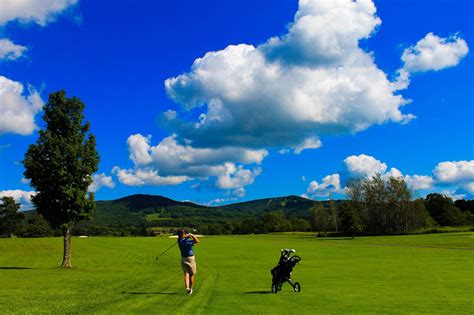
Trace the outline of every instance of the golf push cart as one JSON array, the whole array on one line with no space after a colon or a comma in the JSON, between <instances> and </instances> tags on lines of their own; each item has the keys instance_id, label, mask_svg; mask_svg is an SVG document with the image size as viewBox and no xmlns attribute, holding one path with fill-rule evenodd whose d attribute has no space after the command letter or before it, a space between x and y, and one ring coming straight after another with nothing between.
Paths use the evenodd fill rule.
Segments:
<instances>
[{"instance_id":1,"label":"golf push cart","mask_svg":"<svg viewBox=\"0 0 474 315\"><path fill-rule=\"evenodd\" d=\"M292 256L290 255L296 251L293 249L282 249L280 258L278 264L271 270L272 278L272 285L271 289L272 293L277 293L281 288L284 283L287 282L292 286L295 292L300 292L301 288L300 284L297 282L293 282L291 278L291 273L296 264L301 260L301 257L294 255Z\"/></svg>"}]
</instances>

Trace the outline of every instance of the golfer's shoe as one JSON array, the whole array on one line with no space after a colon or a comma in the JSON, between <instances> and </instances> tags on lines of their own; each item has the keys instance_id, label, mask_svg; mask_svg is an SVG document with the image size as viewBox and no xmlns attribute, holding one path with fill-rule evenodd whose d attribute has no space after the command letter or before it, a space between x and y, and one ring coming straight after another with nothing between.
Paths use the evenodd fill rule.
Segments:
<instances>
[{"instance_id":1,"label":"golfer's shoe","mask_svg":"<svg viewBox=\"0 0 474 315\"><path fill-rule=\"evenodd\" d=\"M190 293L192 290L193 289L187 288L186 289L186 294L190 294Z\"/></svg>"},{"instance_id":2,"label":"golfer's shoe","mask_svg":"<svg viewBox=\"0 0 474 315\"><path fill-rule=\"evenodd\" d=\"M193 289L190 289L189 293L188 291L188 295L191 295L193 293Z\"/></svg>"}]
</instances>

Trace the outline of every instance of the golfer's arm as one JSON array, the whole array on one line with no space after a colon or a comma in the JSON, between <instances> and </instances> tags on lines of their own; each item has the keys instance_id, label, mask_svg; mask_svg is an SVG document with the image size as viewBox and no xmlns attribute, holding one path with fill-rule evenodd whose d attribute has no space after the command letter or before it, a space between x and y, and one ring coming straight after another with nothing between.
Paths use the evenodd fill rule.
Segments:
<instances>
[{"instance_id":1,"label":"golfer's arm","mask_svg":"<svg viewBox=\"0 0 474 315\"><path fill-rule=\"evenodd\" d=\"M196 242L196 244L200 242L198 238L192 234L190 234L190 235L193 240L195 244Z\"/></svg>"}]
</instances>

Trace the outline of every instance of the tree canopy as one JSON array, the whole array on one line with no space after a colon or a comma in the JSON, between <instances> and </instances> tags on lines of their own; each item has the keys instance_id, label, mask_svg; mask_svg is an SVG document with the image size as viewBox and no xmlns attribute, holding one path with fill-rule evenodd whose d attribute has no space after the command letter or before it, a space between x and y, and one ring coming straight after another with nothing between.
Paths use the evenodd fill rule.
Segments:
<instances>
[{"instance_id":1,"label":"tree canopy","mask_svg":"<svg viewBox=\"0 0 474 315\"><path fill-rule=\"evenodd\" d=\"M392 177L388 179L383 179L379 174L370 178L360 179L352 181L349 185L348 192L352 208L361 219L366 232L379 234L405 232L430 225L429 216L423 204L413 201L413 195L406 183L402 178L398 178Z\"/></svg>"},{"instance_id":2,"label":"tree canopy","mask_svg":"<svg viewBox=\"0 0 474 315\"><path fill-rule=\"evenodd\" d=\"M45 123L45 128L39 131L39 137L36 143L29 146L23 162L25 167L24 177L31 181L31 186L35 188L36 194L32 200L38 212L55 228L60 228L64 231L65 241L65 253L70 241L71 227L78 221L91 218L95 205L93 193L88 193L89 186L92 182L92 174L98 170L99 156L96 150L95 138L90 132L90 122L83 122L85 104L77 97L67 98L64 90L50 94L44 109L43 119ZM70 252L63 262L63 267L70 267Z\"/></svg>"}]
</instances>

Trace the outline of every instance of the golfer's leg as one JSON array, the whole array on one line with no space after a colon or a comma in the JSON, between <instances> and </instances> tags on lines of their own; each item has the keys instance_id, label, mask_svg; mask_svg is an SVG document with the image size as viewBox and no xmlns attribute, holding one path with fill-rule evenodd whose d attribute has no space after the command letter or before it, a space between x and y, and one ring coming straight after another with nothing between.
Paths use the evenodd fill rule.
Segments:
<instances>
[{"instance_id":1,"label":"golfer's leg","mask_svg":"<svg viewBox=\"0 0 474 315\"><path fill-rule=\"evenodd\" d=\"M184 279L185 283L186 290L188 287L189 289L189 281L190 277L189 273L185 273Z\"/></svg>"},{"instance_id":2,"label":"golfer's leg","mask_svg":"<svg viewBox=\"0 0 474 315\"><path fill-rule=\"evenodd\" d=\"M191 276L190 274L189 281L189 288L190 288L192 289L194 285L194 277L195 277L193 273Z\"/></svg>"}]
</instances>

